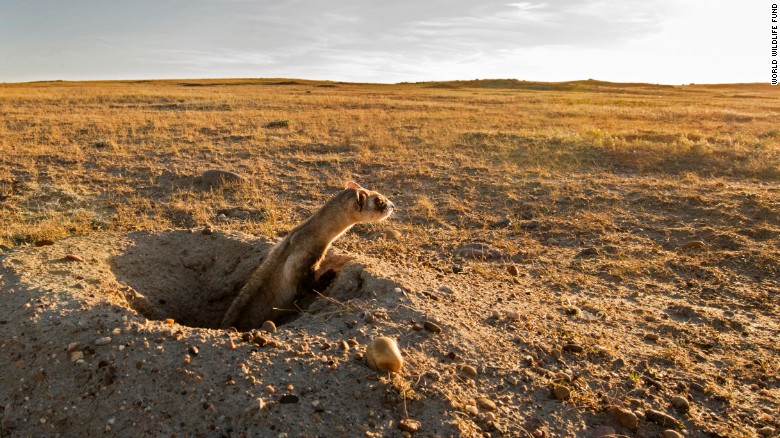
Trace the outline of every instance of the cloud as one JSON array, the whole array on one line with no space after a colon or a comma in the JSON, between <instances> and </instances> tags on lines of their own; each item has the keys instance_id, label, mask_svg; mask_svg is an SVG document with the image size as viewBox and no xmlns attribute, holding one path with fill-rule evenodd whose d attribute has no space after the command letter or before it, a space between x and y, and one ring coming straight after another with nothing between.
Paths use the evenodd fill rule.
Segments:
<instances>
[{"instance_id":1,"label":"cloud","mask_svg":"<svg viewBox=\"0 0 780 438\"><path fill-rule=\"evenodd\" d=\"M0 26L0 80L30 80L42 78L276 76L388 82L406 80L511 76L530 79L528 72L539 72L535 79L590 77L605 78L604 72L621 72L628 81L639 78L639 68L623 65L628 58L637 65L645 61L657 74L671 53L686 53L675 59L695 70L701 45L688 29L719 29L700 19L723 20L721 27L734 26L738 7L724 0L715 0L704 11L672 0L586 0L575 2L564 0L449 0L370 2L363 0L332 0L324 3L299 0L187 0L137 0L131 3L96 0L75 0L65 5L56 0L5 0ZM730 32L718 42L739 56L747 45L741 33ZM717 51L714 44L703 49Z\"/></svg>"}]
</instances>

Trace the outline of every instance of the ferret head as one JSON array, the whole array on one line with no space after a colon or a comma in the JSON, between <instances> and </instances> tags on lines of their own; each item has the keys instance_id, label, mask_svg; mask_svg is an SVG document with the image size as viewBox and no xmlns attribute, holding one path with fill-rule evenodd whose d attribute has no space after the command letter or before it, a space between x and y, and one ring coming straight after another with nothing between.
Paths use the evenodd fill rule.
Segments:
<instances>
[{"instance_id":1,"label":"ferret head","mask_svg":"<svg viewBox=\"0 0 780 438\"><path fill-rule=\"evenodd\" d=\"M368 190L363 188L355 182L351 181L346 186L347 191L354 191L354 202L357 223L372 222L376 222L384 220L392 214L395 208L394 204L383 195L377 192Z\"/></svg>"}]
</instances>

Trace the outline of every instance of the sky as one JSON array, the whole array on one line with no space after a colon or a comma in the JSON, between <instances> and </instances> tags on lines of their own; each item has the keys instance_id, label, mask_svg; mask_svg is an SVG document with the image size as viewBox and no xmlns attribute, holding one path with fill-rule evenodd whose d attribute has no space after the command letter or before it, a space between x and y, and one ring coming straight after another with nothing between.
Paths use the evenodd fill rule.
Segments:
<instances>
[{"instance_id":1,"label":"sky","mask_svg":"<svg viewBox=\"0 0 780 438\"><path fill-rule=\"evenodd\" d=\"M584 0L578 1L466 0L334 0L330 1L256 0L0 0L0 82L57 80L142 79L266 77L388 83L466 79L505 78L545 81L592 79L620 82L641 82L667 84L702 83L769 82L770 45L770 0Z\"/></svg>"}]
</instances>

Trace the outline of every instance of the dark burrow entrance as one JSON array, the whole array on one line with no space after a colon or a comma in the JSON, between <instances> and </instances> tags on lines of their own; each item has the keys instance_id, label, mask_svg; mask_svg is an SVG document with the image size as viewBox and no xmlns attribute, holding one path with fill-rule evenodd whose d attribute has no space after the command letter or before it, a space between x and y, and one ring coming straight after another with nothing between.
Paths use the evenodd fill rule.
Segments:
<instances>
[{"instance_id":1,"label":"dark burrow entrance","mask_svg":"<svg viewBox=\"0 0 780 438\"><path fill-rule=\"evenodd\" d=\"M187 230L156 233L138 232L127 236L134 242L125 252L114 258L112 268L117 279L123 286L123 292L130 306L148 319L159 320L173 319L176 323L192 327L219 328L223 316L254 268L260 264L272 245L270 241L238 233L222 233L204 234ZM317 290L324 291L349 257L329 255L322 265L327 267L319 272ZM316 294L296 302L298 309L305 310L313 301ZM282 323L298 316L298 312L292 312Z\"/></svg>"}]
</instances>

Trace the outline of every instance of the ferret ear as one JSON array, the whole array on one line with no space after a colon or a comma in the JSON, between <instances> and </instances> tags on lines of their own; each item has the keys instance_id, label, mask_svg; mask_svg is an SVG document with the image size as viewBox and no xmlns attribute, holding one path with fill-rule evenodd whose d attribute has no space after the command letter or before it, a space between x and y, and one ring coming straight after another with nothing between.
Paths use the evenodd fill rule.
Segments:
<instances>
[{"instance_id":1,"label":"ferret ear","mask_svg":"<svg viewBox=\"0 0 780 438\"><path fill-rule=\"evenodd\" d=\"M358 190L363 188L360 185L353 181L349 181L346 186L346 189L353 189Z\"/></svg>"},{"instance_id":2,"label":"ferret ear","mask_svg":"<svg viewBox=\"0 0 780 438\"><path fill-rule=\"evenodd\" d=\"M357 203L358 211L363 211L367 201L368 195L363 189L357 191Z\"/></svg>"}]
</instances>

